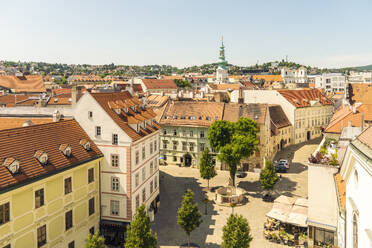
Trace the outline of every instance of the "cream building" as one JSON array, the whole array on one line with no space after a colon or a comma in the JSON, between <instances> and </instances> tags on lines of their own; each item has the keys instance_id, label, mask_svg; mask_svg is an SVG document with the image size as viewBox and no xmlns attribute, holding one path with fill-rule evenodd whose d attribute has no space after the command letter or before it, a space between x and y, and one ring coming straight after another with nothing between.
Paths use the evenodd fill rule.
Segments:
<instances>
[{"instance_id":1,"label":"cream building","mask_svg":"<svg viewBox=\"0 0 372 248\"><path fill-rule=\"evenodd\" d=\"M19 248L48 247L67 248L83 247L88 234L99 230L100 212L100 197L99 190L100 180L99 173L102 154L75 120L67 120L0 131L0 139L4 145L0 146L1 161L0 174L0 246L8 248L12 247Z\"/></svg>"},{"instance_id":2,"label":"cream building","mask_svg":"<svg viewBox=\"0 0 372 248\"><path fill-rule=\"evenodd\" d=\"M281 69L281 75L283 79L284 84L293 83L300 84L308 83L307 72L306 68L302 67L301 67L297 69L290 69L285 67Z\"/></svg>"},{"instance_id":3,"label":"cream building","mask_svg":"<svg viewBox=\"0 0 372 248\"><path fill-rule=\"evenodd\" d=\"M137 208L144 203L152 219L159 203L159 169L158 165L159 155L159 127L154 119L156 115L151 109L147 109L139 99L125 91L114 93L85 93L80 99L75 108L75 118L85 130L89 136L101 150L106 158L102 161L101 174L102 183L101 192L101 203L102 213L101 230L107 241L113 245L123 245L127 224L132 220Z\"/></svg>"}]
</instances>

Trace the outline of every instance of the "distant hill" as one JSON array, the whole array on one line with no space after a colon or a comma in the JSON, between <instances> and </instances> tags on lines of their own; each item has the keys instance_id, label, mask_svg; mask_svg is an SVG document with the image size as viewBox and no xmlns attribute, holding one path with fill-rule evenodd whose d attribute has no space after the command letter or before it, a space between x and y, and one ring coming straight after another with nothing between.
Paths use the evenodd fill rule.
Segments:
<instances>
[{"instance_id":1,"label":"distant hill","mask_svg":"<svg viewBox=\"0 0 372 248\"><path fill-rule=\"evenodd\" d=\"M371 65L367 65L363 66L351 67L345 68L343 69L354 70L363 71L372 70L372 63Z\"/></svg>"}]
</instances>

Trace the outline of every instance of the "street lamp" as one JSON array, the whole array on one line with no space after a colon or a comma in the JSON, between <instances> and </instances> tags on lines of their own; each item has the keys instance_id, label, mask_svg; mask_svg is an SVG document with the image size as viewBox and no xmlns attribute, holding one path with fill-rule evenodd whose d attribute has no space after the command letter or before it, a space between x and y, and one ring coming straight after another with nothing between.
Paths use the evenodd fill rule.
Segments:
<instances>
[{"instance_id":1,"label":"street lamp","mask_svg":"<svg viewBox=\"0 0 372 248\"><path fill-rule=\"evenodd\" d=\"M203 200L205 204L205 215L207 215L207 205L209 201L209 200L210 199L206 198Z\"/></svg>"},{"instance_id":2,"label":"street lamp","mask_svg":"<svg viewBox=\"0 0 372 248\"><path fill-rule=\"evenodd\" d=\"M234 208L236 205L236 203L232 202L231 201L230 205L232 208L232 214L234 214Z\"/></svg>"}]
</instances>

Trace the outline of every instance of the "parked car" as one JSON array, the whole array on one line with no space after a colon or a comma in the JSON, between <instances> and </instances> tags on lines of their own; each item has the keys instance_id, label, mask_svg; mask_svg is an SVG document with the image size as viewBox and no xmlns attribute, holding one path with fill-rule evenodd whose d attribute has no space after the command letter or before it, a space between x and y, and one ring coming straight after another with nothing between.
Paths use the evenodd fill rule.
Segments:
<instances>
[{"instance_id":1,"label":"parked car","mask_svg":"<svg viewBox=\"0 0 372 248\"><path fill-rule=\"evenodd\" d=\"M237 171L236 176L239 178L244 178L246 175L247 174L243 171Z\"/></svg>"},{"instance_id":2,"label":"parked car","mask_svg":"<svg viewBox=\"0 0 372 248\"><path fill-rule=\"evenodd\" d=\"M286 167L288 170L289 168L289 164L288 160L282 159L281 160L280 158L279 163L283 163Z\"/></svg>"},{"instance_id":3,"label":"parked car","mask_svg":"<svg viewBox=\"0 0 372 248\"><path fill-rule=\"evenodd\" d=\"M287 172L287 168L285 164L284 163L280 163L275 166L276 172L285 173Z\"/></svg>"}]
</instances>

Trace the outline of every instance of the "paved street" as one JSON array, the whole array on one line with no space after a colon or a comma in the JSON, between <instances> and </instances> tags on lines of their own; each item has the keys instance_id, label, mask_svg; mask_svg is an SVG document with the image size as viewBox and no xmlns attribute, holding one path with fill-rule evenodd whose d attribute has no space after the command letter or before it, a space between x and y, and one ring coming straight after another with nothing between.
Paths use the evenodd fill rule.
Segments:
<instances>
[{"instance_id":1,"label":"paved street","mask_svg":"<svg viewBox=\"0 0 372 248\"><path fill-rule=\"evenodd\" d=\"M177 210L181 203L183 195L188 187L195 192L195 198L203 215L203 224L191 234L191 241L200 245L200 247L220 247L222 240L222 229L232 211L230 207L219 206L213 203L209 203L207 208L208 214L204 214L204 206L203 200L205 196L205 189L207 185L207 181L200 178L198 169L182 168L174 166L162 166L161 171L160 194L161 198L159 211L152 226L158 237L158 242L160 246L173 246L180 245L187 242L187 238L184 232L177 224ZM247 192L248 203L239 207L235 207L234 212L241 214L248 219L251 229L253 240L250 247L282 247L282 246L266 241L263 236L263 224L265 220L265 214L270 211L273 203L267 203L262 201L261 196L262 191L258 182L259 174L249 172L245 178L241 179L237 179L237 186L244 188ZM316 140L309 144L293 146L277 154L276 159L285 158L291 160L291 167L288 173L283 174L275 189L277 195L284 194L288 196L301 197L307 197L307 170L306 163L309 156L319 144L320 140ZM223 185L227 185L229 175L228 171L218 171L218 175L210 181L212 191L216 188ZM208 199L214 199L214 192L208 192Z\"/></svg>"}]
</instances>

